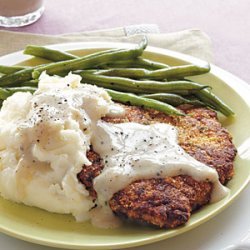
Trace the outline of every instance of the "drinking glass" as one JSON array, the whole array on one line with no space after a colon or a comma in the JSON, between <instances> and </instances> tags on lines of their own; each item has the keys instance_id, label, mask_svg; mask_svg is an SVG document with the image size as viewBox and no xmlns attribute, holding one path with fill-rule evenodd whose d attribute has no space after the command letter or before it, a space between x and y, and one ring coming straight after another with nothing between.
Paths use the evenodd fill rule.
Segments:
<instances>
[{"instance_id":1,"label":"drinking glass","mask_svg":"<svg viewBox=\"0 0 250 250\"><path fill-rule=\"evenodd\" d=\"M44 9L43 0L0 0L0 26L5 27L19 27L23 26L28 25L36 21L40 18L44 11Z\"/></svg>"}]
</instances>

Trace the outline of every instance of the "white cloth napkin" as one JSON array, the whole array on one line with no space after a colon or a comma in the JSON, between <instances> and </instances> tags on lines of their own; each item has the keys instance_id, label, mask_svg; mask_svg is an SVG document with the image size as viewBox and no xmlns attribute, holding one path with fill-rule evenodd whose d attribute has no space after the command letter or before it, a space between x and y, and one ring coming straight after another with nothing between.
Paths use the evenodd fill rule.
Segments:
<instances>
[{"instance_id":1,"label":"white cloth napkin","mask_svg":"<svg viewBox=\"0 0 250 250\"><path fill-rule=\"evenodd\" d=\"M209 37L202 31L195 29L184 30L182 31L170 33L160 33L158 26L151 24L145 24L141 25L135 25L111 29L67 34L57 35L44 35L16 32L4 31L0 31L0 56L20 50L24 49L26 45L30 44L37 45L45 45L61 43L76 42L104 41L137 43L144 35L146 35L151 46L169 49L191 55L207 61L211 62L212 58L211 41Z\"/></svg>"}]
</instances>

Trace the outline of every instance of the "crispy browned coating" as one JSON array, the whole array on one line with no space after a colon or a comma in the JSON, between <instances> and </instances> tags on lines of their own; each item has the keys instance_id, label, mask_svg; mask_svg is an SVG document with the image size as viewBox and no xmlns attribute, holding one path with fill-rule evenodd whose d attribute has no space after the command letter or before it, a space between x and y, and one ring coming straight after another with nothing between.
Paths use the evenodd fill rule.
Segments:
<instances>
[{"instance_id":1,"label":"crispy browned coating","mask_svg":"<svg viewBox=\"0 0 250 250\"><path fill-rule=\"evenodd\" d=\"M96 192L93 187L93 179L99 175L104 167L102 160L98 154L96 153L95 153L92 149L87 152L87 157L92 164L87 166L83 166L82 170L77 176L80 181L84 184L86 188L89 192L91 196L95 199L96 197Z\"/></svg>"},{"instance_id":2,"label":"crispy browned coating","mask_svg":"<svg viewBox=\"0 0 250 250\"><path fill-rule=\"evenodd\" d=\"M143 180L135 181L124 189L116 193L112 198L109 203L112 210L119 216L141 222L145 222L155 226L173 228L187 222L191 213L191 209L189 199L179 190L170 184L167 179L149 179Z\"/></svg>"},{"instance_id":3,"label":"crispy browned coating","mask_svg":"<svg viewBox=\"0 0 250 250\"><path fill-rule=\"evenodd\" d=\"M114 213L119 216L142 222L160 227L174 228L187 222L191 212L209 202L212 190L212 184L208 182L199 182L188 176L180 175L180 176L146 180L137 180L115 194L110 201L110 206ZM179 143L185 150L188 153L198 160L216 169L223 184L232 178L233 174L233 162L236 152L232 139L227 130L222 127L218 120L215 112L205 108L193 108L189 106L179 107L188 114L186 117L168 116L160 112L153 110L147 110L139 107L129 106L124 106L126 110L124 117L105 117L104 120L111 123L132 122L136 122L144 124L149 124L157 122L169 123L178 127L178 135ZM90 166L84 166L82 171L78 175L79 180L86 186L93 198L96 198L96 193L93 187L93 179L100 174L104 166L98 154L91 151L87 153L89 160L94 163Z\"/></svg>"},{"instance_id":4,"label":"crispy browned coating","mask_svg":"<svg viewBox=\"0 0 250 250\"><path fill-rule=\"evenodd\" d=\"M224 184L232 178L234 174L233 163L236 153L236 149L232 142L232 138L226 129L222 127L222 126L218 120L215 112L211 110L203 108L198 108L194 109L190 109L186 110L187 116L183 117L184 118L174 117L173 124L178 127L178 131L179 145L188 153L196 159L216 169L219 175L221 183Z\"/></svg>"},{"instance_id":5,"label":"crispy browned coating","mask_svg":"<svg viewBox=\"0 0 250 250\"><path fill-rule=\"evenodd\" d=\"M210 182L204 181L197 181L192 178L192 177L184 175L179 175L181 176L170 177L166 177L165 180L166 181L171 185L182 192L189 200L192 211L193 211L208 203L209 202L211 193L213 186Z\"/></svg>"}]
</instances>

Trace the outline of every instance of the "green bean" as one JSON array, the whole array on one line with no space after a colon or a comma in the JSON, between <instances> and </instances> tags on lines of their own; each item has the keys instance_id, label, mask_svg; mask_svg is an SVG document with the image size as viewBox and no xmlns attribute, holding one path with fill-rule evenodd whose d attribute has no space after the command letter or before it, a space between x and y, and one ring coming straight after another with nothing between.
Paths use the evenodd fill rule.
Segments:
<instances>
[{"instance_id":1,"label":"green bean","mask_svg":"<svg viewBox=\"0 0 250 250\"><path fill-rule=\"evenodd\" d=\"M200 75L201 74L208 73L210 70L210 65L208 64L205 65L192 65L174 66L166 69L162 69L154 71L148 72L148 75L144 77L146 78L158 80L156 79L165 79L180 78L188 76Z\"/></svg>"},{"instance_id":2,"label":"green bean","mask_svg":"<svg viewBox=\"0 0 250 250\"><path fill-rule=\"evenodd\" d=\"M49 60L57 62L60 61L64 61L79 58L81 57L79 57L70 53L57 50L51 49L44 47L41 46L27 45L23 53L26 54L34 56L43 58ZM113 52L120 50L126 50L124 49L112 49L108 50L104 50L94 53L84 56L84 58L94 57L94 56L103 54Z\"/></svg>"},{"instance_id":3,"label":"green bean","mask_svg":"<svg viewBox=\"0 0 250 250\"><path fill-rule=\"evenodd\" d=\"M4 76L0 78L0 85L1 87L10 86L14 86L19 83L21 83L25 81L30 81L28 80L32 79L32 73L34 69L35 68L26 68L28 69L23 69L19 71L12 73L14 74L4 75Z\"/></svg>"},{"instance_id":4,"label":"green bean","mask_svg":"<svg viewBox=\"0 0 250 250\"><path fill-rule=\"evenodd\" d=\"M151 94L143 95L141 96L146 98L153 99L160 101L165 102L169 104L174 106L178 106L184 104L190 104L196 106L204 106L204 103L200 102L202 101L191 99L192 100L183 97L179 95L175 94L167 93L158 93L156 94Z\"/></svg>"},{"instance_id":5,"label":"green bean","mask_svg":"<svg viewBox=\"0 0 250 250\"><path fill-rule=\"evenodd\" d=\"M38 89L35 87L23 86L25 87L20 87L6 88L6 89L10 94L11 92L11 95L15 93L16 92L30 92L32 93L36 91Z\"/></svg>"},{"instance_id":6,"label":"green bean","mask_svg":"<svg viewBox=\"0 0 250 250\"><path fill-rule=\"evenodd\" d=\"M120 102L126 104L128 104L142 107L149 108L163 112L166 114L171 115L184 115L182 112L170 105L156 100L146 98L129 93L124 93L108 89L106 89L106 90L110 96L111 96L112 100Z\"/></svg>"},{"instance_id":7,"label":"green bean","mask_svg":"<svg viewBox=\"0 0 250 250\"><path fill-rule=\"evenodd\" d=\"M37 80L32 80L23 82L15 85L17 86L15 87L22 87L26 86L33 87L37 87L38 85L38 80L36 79Z\"/></svg>"},{"instance_id":8,"label":"green bean","mask_svg":"<svg viewBox=\"0 0 250 250\"><path fill-rule=\"evenodd\" d=\"M10 66L0 65L0 73L5 74L11 74L13 73L27 68L28 67L22 66Z\"/></svg>"},{"instance_id":9,"label":"green bean","mask_svg":"<svg viewBox=\"0 0 250 250\"><path fill-rule=\"evenodd\" d=\"M22 85L22 83L32 80L32 74L35 68L36 67L31 67L29 68L25 68L12 74L2 76L1 78L0 76L0 86L3 87L18 86ZM68 72L61 72L57 75L64 76L68 74ZM33 80L37 82L38 82L38 79Z\"/></svg>"},{"instance_id":10,"label":"green bean","mask_svg":"<svg viewBox=\"0 0 250 250\"><path fill-rule=\"evenodd\" d=\"M155 70L160 69L169 68L169 65L163 63L157 62L139 57L134 59L129 60L115 61L107 64L103 64L99 65L99 68L105 68L103 69L110 68L142 68L150 70Z\"/></svg>"},{"instance_id":11,"label":"green bean","mask_svg":"<svg viewBox=\"0 0 250 250\"><path fill-rule=\"evenodd\" d=\"M2 88L0 88L0 99L3 100L4 100L12 94L9 94L9 93L6 89Z\"/></svg>"},{"instance_id":12,"label":"green bean","mask_svg":"<svg viewBox=\"0 0 250 250\"><path fill-rule=\"evenodd\" d=\"M37 88L27 87L17 87L13 88L0 88L0 99L3 100L7 99L10 96L16 92L29 92L33 93L36 89Z\"/></svg>"},{"instance_id":13,"label":"green bean","mask_svg":"<svg viewBox=\"0 0 250 250\"><path fill-rule=\"evenodd\" d=\"M32 45L27 45L23 53L26 54L30 55L47 59L53 61L60 61L69 60L77 58L77 56L75 56L66 52L59 51L57 50L51 49L44 47Z\"/></svg>"},{"instance_id":14,"label":"green bean","mask_svg":"<svg viewBox=\"0 0 250 250\"><path fill-rule=\"evenodd\" d=\"M92 57L86 58L84 57L76 59L65 61L53 63L44 66L38 67L35 69L32 75L34 79L37 79L43 71L45 71L49 74L57 74L61 72L62 71L72 71L82 69L90 69L103 63L107 63L111 62L115 60L130 59L135 58L141 55L143 52L147 44L147 40L143 39L143 41L137 46L133 49L121 50L110 52L104 54L100 54Z\"/></svg>"},{"instance_id":15,"label":"green bean","mask_svg":"<svg viewBox=\"0 0 250 250\"><path fill-rule=\"evenodd\" d=\"M118 76L131 78L136 79L151 79L155 80L174 79L182 78L188 76L192 76L202 74L209 72L210 68L209 64L204 66L190 65L184 65L182 66L175 66L163 69L161 69L153 71L143 69L125 68L126 69L122 68L110 69L99 73L101 74L109 76Z\"/></svg>"},{"instance_id":16,"label":"green bean","mask_svg":"<svg viewBox=\"0 0 250 250\"><path fill-rule=\"evenodd\" d=\"M197 83L186 81L176 81L168 82L148 81L150 80L144 81L132 80L127 78L115 77L111 77L92 74L83 72L78 73L82 76L82 82L83 82L99 86L100 87L108 88L121 91L136 93L143 93L141 94L150 93L160 93L164 92L173 93L182 93L183 91L187 91L187 94L190 94L200 90L208 87Z\"/></svg>"},{"instance_id":17,"label":"green bean","mask_svg":"<svg viewBox=\"0 0 250 250\"><path fill-rule=\"evenodd\" d=\"M234 113L230 107L225 104L222 100L210 91L207 89L203 89L196 93L193 93L203 102L207 105L216 110L219 111L226 116L234 115Z\"/></svg>"},{"instance_id":18,"label":"green bean","mask_svg":"<svg viewBox=\"0 0 250 250\"><path fill-rule=\"evenodd\" d=\"M141 79L145 78L145 75L147 75L149 71L150 70L148 70L141 68L116 68L112 69L102 70L97 70L95 73L99 75L112 76L124 77L136 79Z\"/></svg>"}]
</instances>

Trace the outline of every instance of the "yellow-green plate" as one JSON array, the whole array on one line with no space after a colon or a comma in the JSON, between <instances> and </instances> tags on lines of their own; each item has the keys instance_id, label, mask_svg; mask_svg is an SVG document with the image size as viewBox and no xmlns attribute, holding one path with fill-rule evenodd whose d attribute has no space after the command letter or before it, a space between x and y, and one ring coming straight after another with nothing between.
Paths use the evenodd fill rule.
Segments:
<instances>
[{"instance_id":1,"label":"yellow-green plate","mask_svg":"<svg viewBox=\"0 0 250 250\"><path fill-rule=\"evenodd\" d=\"M108 230L95 228L89 223L76 223L72 217L68 215L62 215L50 213L39 209L11 202L0 198L0 230L5 233L14 237L35 243L63 248L82 249L107 249L128 247L146 244L169 238L185 232L194 228L208 220L216 215L228 206L240 193L246 186L250 178L250 131L249 127L250 121L250 88L245 82L225 71L213 65L212 64L211 73L194 78L195 80L212 86L214 92L233 108L236 114L234 119L227 119L221 116L220 118L223 125L233 134L234 142L238 149L238 155L235 162L235 177L227 184L231 191L230 195L221 201L207 206L192 215L188 223L184 226L171 230L162 230L145 227L126 224L122 228ZM182 54L167 50L149 47L145 53L145 57L172 65L179 65L185 63L200 63L198 59ZM122 47L131 47L131 44L111 43L101 43L76 43L55 45L50 47L58 49L74 51L77 55L82 55L105 48ZM21 51L0 58L0 64L10 65L15 64L34 65L45 62L43 60L33 59L23 55Z\"/></svg>"}]
</instances>

